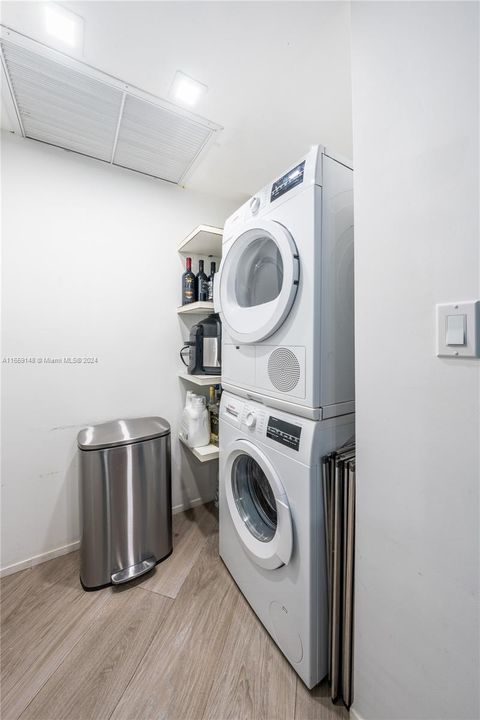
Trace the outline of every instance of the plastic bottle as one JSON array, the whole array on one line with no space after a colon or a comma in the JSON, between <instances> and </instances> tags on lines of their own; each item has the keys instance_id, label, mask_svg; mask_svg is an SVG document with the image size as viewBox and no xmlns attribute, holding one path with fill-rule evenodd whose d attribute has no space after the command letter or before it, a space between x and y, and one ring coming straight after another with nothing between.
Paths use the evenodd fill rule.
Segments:
<instances>
[{"instance_id":1,"label":"plastic bottle","mask_svg":"<svg viewBox=\"0 0 480 720\"><path fill-rule=\"evenodd\" d=\"M194 395L187 412L188 422L188 436L187 443L192 448L204 446L210 444L210 425L209 414L206 405L206 399L202 396Z\"/></svg>"},{"instance_id":2,"label":"plastic bottle","mask_svg":"<svg viewBox=\"0 0 480 720\"><path fill-rule=\"evenodd\" d=\"M186 396L185 406L183 410L180 422L179 435L181 439L188 443L189 417L189 411L193 398L195 394L191 391L187 391Z\"/></svg>"}]
</instances>

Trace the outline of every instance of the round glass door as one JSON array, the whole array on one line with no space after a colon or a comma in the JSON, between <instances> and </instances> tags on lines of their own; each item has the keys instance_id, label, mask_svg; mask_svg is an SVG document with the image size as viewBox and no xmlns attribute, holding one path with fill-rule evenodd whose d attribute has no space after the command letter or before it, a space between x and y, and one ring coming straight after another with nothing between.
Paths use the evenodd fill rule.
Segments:
<instances>
[{"instance_id":1,"label":"round glass door","mask_svg":"<svg viewBox=\"0 0 480 720\"><path fill-rule=\"evenodd\" d=\"M243 308L253 307L274 301L279 296L283 281L283 261L278 247L272 238L266 236L257 238L255 242L249 244L242 255L235 279L235 294L238 305Z\"/></svg>"},{"instance_id":2,"label":"round glass door","mask_svg":"<svg viewBox=\"0 0 480 720\"><path fill-rule=\"evenodd\" d=\"M263 542L268 542L272 540L276 532L277 526L277 515L275 495L265 474L259 464L250 455L242 454L237 457L232 468L232 487L235 503L242 520L254 537Z\"/></svg>"},{"instance_id":3,"label":"round glass door","mask_svg":"<svg viewBox=\"0 0 480 720\"><path fill-rule=\"evenodd\" d=\"M253 444L246 440L240 439L231 444L226 450L227 457L223 482L229 512L238 536L245 550L256 563L265 569L275 569L289 562L291 556L293 543L292 521L288 501L283 487L268 458Z\"/></svg>"},{"instance_id":4,"label":"round glass door","mask_svg":"<svg viewBox=\"0 0 480 720\"><path fill-rule=\"evenodd\" d=\"M281 224L268 220L257 220L243 226L242 230L231 242L221 265L219 281L219 308L226 331L234 341L245 343L259 342L273 334L285 320L294 302L299 278L299 260L295 244L289 232Z\"/></svg>"}]
</instances>

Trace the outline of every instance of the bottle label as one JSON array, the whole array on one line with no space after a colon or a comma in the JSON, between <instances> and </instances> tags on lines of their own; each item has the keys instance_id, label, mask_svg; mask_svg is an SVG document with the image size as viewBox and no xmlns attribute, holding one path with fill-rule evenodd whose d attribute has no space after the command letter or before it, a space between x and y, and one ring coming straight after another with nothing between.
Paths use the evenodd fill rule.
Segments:
<instances>
[{"instance_id":1,"label":"bottle label","mask_svg":"<svg viewBox=\"0 0 480 720\"><path fill-rule=\"evenodd\" d=\"M193 274L188 276L184 277L183 290L183 304L195 301L195 289L194 278Z\"/></svg>"},{"instance_id":2,"label":"bottle label","mask_svg":"<svg viewBox=\"0 0 480 720\"><path fill-rule=\"evenodd\" d=\"M202 301L207 301L208 297L208 280L207 280L200 278L199 281L198 295L199 295L198 299Z\"/></svg>"},{"instance_id":3,"label":"bottle label","mask_svg":"<svg viewBox=\"0 0 480 720\"><path fill-rule=\"evenodd\" d=\"M210 421L211 433L210 440L212 444L218 445L219 431L219 415L211 411L210 416Z\"/></svg>"}]
</instances>

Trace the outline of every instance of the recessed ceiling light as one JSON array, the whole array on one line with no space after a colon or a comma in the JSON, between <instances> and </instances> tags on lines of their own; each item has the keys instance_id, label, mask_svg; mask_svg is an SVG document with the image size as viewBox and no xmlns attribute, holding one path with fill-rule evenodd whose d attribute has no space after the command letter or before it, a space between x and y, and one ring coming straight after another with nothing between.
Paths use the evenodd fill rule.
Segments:
<instances>
[{"instance_id":1,"label":"recessed ceiling light","mask_svg":"<svg viewBox=\"0 0 480 720\"><path fill-rule=\"evenodd\" d=\"M199 82L180 71L177 71L170 92L170 97L181 103L189 106L193 106L197 103L201 96L205 94L208 88L205 84Z\"/></svg>"},{"instance_id":2,"label":"recessed ceiling light","mask_svg":"<svg viewBox=\"0 0 480 720\"><path fill-rule=\"evenodd\" d=\"M81 44L83 19L79 16L53 3L50 3L45 6L45 20L47 33L63 43L71 47L79 46Z\"/></svg>"}]
</instances>

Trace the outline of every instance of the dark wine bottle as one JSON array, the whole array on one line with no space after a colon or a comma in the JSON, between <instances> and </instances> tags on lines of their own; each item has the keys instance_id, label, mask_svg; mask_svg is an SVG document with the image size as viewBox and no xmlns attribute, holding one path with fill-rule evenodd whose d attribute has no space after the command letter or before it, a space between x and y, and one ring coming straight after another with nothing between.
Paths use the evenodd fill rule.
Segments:
<instances>
[{"instance_id":1,"label":"dark wine bottle","mask_svg":"<svg viewBox=\"0 0 480 720\"><path fill-rule=\"evenodd\" d=\"M211 261L210 275L208 279L208 299L209 301L213 301L214 279L214 277L216 269L216 263Z\"/></svg>"},{"instance_id":2,"label":"dark wine bottle","mask_svg":"<svg viewBox=\"0 0 480 720\"><path fill-rule=\"evenodd\" d=\"M196 298L195 287L196 289L195 276L191 269L191 258L187 256L186 261L186 270L182 276L182 305L183 305L195 302Z\"/></svg>"},{"instance_id":3,"label":"dark wine bottle","mask_svg":"<svg viewBox=\"0 0 480 720\"><path fill-rule=\"evenodd\" d=\"M197 301L207 301L208 297L208 279L204 271L204 261L200 259L199 264L199 271L196 276L196 281Z\"/></svg>"}]
</instances>

